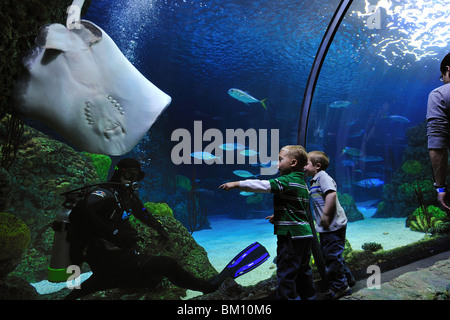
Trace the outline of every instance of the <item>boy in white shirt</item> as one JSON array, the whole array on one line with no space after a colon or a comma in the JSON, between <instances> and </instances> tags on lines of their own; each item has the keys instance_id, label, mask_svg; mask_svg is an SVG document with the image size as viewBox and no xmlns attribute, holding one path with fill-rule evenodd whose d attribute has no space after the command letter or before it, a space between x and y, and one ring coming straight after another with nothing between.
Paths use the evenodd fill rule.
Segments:
<instances>
[{"instance_id":1,"label":"boy in white shirt","mask_svg":"<svg viewBox=\"0 0 450 320\"><path fill-rule=\"evenodd\" d=\"M354 280L342 256L345 245L345 237L347 222L347 218L337 196L337 186L335 182L325 171L328 168L329 160L328 156L322 151L313 151L308 153L308 161L304 169L306 176L314 177L310 181L310 200L313 206L313 210L316 223L316 230L319 234L321 248L325 259L327 279L330 285L329 289L325 294L325 299L337 299L352 292L349 285L354 285Z\"/></svg>"}]
</instances>

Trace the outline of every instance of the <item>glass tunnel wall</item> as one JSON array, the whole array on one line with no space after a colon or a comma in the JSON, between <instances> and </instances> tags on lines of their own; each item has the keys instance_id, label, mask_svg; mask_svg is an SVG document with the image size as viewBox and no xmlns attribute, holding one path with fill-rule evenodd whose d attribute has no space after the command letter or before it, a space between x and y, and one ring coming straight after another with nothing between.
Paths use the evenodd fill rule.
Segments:
<instances>
[{"instance_id":1,"label":"glass tunnel wall","mask_svg":"<svg viewBox=\"0 0 450 320\"><path fill-rule=\"evenodd\" d=\"M450 16L450 12L443 1L375 1L359 0L353 2L340 26L322 67L308 119L307 150L324 150L330 157L329 173L336 179L340 191L352 196L365 217L408 217L419 205L416 191L420 191L426 204L433 203L435 196L432 186L432 175L426 145L425 117L428 94L432 89L441 85L439 67L440 61L449 50L448 43L450 35L447 23Z\"/></svg>"},{"instance_id":2,"label":"glass tunnel wall","mask_svg":"<svg viewBox=\"0 0 450 320\"><path fill-rule=\"evenodd\" d=\"M129 155L140 160L147 175L139 192L144 201L165 202L176 212L185 212L187 195L194 185L198 192L198 200L210 215L223 214L245 219L264 217L272 211L272 196L220 192L217 188L222 182L251 178L269 179L275 176L277 155L271 154L273 130L278 130L277 148L289 144L296 144L300 111L309 73L323 36L340 1L151 1L147 0L117 1L93 0L85 18L98 24L111 36L128 59L153 83L172 97L172 103ZM431 204L435 199L423 125L428 93L442 83L438 81L440 60L448 50L450 12L444 1L377 1L357 0L352 3L335 36L321 70L309 114L306 147L307 151L324 150L330 157L329 173L337 181L339 193L350 195L365 216L406 217L417 208L416 190L420 189L427 203ZM235 141L226 141L227 129L253 130L260 139L262 130L267 130L267 141L258 144L254 151L259 152L264 145L273 162L253 157L250 165L250 151L245 154L245 164L237 164L238 153L246 151L236 148ZM232 88L240 89L260 101L264 99L266 108L259 102L245 103L227 93ZM218 158L210 165L190 154L208 151ZM232 143L235 162L227 161L226 150L216 147L221 144ZM261 174L265 164L275 170L270 174ZM187 142L190 148L181 150L181 142ZM185 132L191 140L182 140Z\"/></svg>"}]
</instances>

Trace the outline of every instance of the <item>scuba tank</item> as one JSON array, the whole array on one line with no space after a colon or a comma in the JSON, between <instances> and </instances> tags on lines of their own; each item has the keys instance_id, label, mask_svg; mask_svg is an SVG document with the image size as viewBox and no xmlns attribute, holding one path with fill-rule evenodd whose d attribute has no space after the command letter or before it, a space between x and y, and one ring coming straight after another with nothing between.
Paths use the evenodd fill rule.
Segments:
<instances>
[{"instance_id":1,"label":"scuba tank","mask_svg":"<svg viewBox=\"0 0 450 320\"><path fill-rule=\"evenodd\" d=\"M50 262L48 269L47 278L49 282L66 282L72 274L67 268L72 264L70 258L70 244L68 238L68 231L70 227L69 217L72 210L80 200L82 200L94 186L123 185L121 183L107 182L87 186L60 194L66 197L61 209L56 216L51 228L55 231ZM125 184L124 186L131 188L134 191L140 187L136 182L131 184Z\"/></svg>"},{"instance_id":2,"label":"scuba tank","mask_svg":"<svg viewBox=\"0 0 450 320\"><path fill-rule=\"evenodd\" d=\"M71 264L69 254L70 245L67 238L68 234L68 228L70 227L69 216L73 206L67 205L67 199L58 213L53 221L52 228L55 232L54 236L52 252L47 277L49 282L65 282L72 273L67 273L67 269Z\"/></svg>"}]
</instances>

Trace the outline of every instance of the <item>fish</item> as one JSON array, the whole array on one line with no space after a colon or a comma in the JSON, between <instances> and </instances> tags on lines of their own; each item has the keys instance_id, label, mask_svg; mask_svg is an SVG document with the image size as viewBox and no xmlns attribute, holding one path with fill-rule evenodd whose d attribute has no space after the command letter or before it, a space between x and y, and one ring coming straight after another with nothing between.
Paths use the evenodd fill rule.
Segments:
<instances>
[{"instance_id":1,"label":"fish","mask_svg":"<svg viewBox=\"0 0 450 320\"><path fill-rule=\"evenodd\" d=\"M234 174L240 177L245 178L256 177L260 175L255 175L246 170L236 170L232 172L234 173Z\"/></svg>"},{"instance_id":2,"label":"fish","mask_svg":"<svg viewBox=\"0 0 450 320\"><path fill-rule=\"evenodd\" d=\"M216 159L220 160L220 157L217 157L212 154L208 152L195 152L191 153L191 156L197 159L204 160L206 161Z\"/></svg>"},{"instance_id":3,"label":"fish","mask_svg":"<svg viewBox=\"0 0 450 320\"><path fill-rule=\"evenodd\" d=\"M272 163L270 160L269 162L265 163L260 163L260 167L267 168L271 167Z\"/></svg>"},{"instance_id":4,"label":"fish","mask_svg":"<svg viewBox=\"0 0 450 320\"><path fill-rule=\"evenodd\" d=\"M258 161L257 163L250 163L251 166L256 167L268 168L271 167L272 164L271 161L270 161L266 163L262 163Z\"/></svg>"},{"instance_id":5,"label":"fish","mask_svg":"<svg viewBox=\"0 0 450 320\"><path fill-rule=\"evenodd\" d=\"M391 115L386 117L389 119L397 122L404 123L410 123L410 120L408 118L398 115Z\"/></svg>"},{"instance_id":6,"label":"fish","mask_svg":"<svg viewBox=\"0 0 450 320\"><path fill-rule=\"evenodd\" d=\"M35 41L36 46L22 59L26 72L22 75L14 86L13 99L14 110L24 117L40 121L62 136L76 148L92 153L119 156L131 151L171 102L171 97L148 80L132 65L105 31L90 21L80 19L81 8L75 15L69 13L65 25L54 23L41 27L37 34ZM84 0L76 0L72 3L82 7Z\"/></svg>"},{"instance_id":7,"label":"fish","mask_svg":"<svg viewBox=\"0 0 450 320\"><path fill-rule=\"evenodd\" d=\"M241 151L240 152L241 156L242 155L251 157L256 155L259 153L251 149L246 149Z\"/></svg>"},{"instance_id":8,"label":"fish","mask_svg":"<svg viewBox=\"0 0 450 320\"><path fill-rule=\"evenodd\" d=\"M245 146L239 143L226 143L219 146L219 148L226 151L241 150L245 149Z\"/></svg>"},{"instance_id":9,"label":"fish","mask_svg":"<svg viewBox=\"0 0 450 320\"><path fill-rule=\"evenodd\" d=\"M241 196L250 196L254 194L254 192L242 191L239 193Z\"/></svg>"},{"instance_id":10,"label":"fish","mask_svg":"<svg viewBox=\"0 0 450 320\"><path fill-rule=\"evenodd\" d=\"M376 162L383 161L384 159L383 157L377 156L364 156L358 159L359 160L365 162Z\"/></svg>"},{"instance_id":11,"label":"fish","mask_svg":"<svg viewBox=\"0 0 450 320\"><path fill-rule=\"evenodd\" d=\"M372 178L368 179L365 179L357 182L356 185L366 188L375 188L384 185L384 181L380 179L376 178Z\"/></svg>"},{"instance_id":12,"label":"fish","mask_svg":"<svg viewBox=\"0 0 450 320\"><path fill-rule=\"evenodd\" d=\"M345 147L342 151L341 155L345 153L355 157L359 157L363 156L363 152L359 149L350 147Z\"/></svg>"},{"instance_id":13,"label":"fish","mask_svg":"<svg viewBox=\"0 0 450 320\"><path fill-rule=\"evenodd\" d=\"M232 97L238 100L247 104L250 103L261 103L265 110L267 108L265 104L267 100L267 98L260 100L257 99L252 96L246 92L243 91L239 89L233 88L232 88L228 90L228 94Z\"/></svg>"},{"instance_id":14,"label":"fish","mask_svg":"<svg viewBox=\"0 0 450 320\"><path fill-rule=\"evenodd\" d=\"M355 163L353 161L349 160L344 160L341 162L344 167L354 167L355 165Z\"/></svg>"},{"instance_id":15,"label":"fish","mask_svg":"<svg viewBox=\"0 0 450 320\"><path fill-rule=\"evenodd\" d=\"M336 101L327 106L330 108L347 108L352 104L356 103L356 100L352 100L354 101Z\"/></svg>"},{"instance_id":16,"label":"fish","mask_svg":"<svg viewBox=\"0 0 450 320\"><path fill-rule=\"evenodd\" d=\"M350 137L359 137L363 135L365 131L366 130L362 129L358 131L351 134Z\"/></svg>"}]
</instances>

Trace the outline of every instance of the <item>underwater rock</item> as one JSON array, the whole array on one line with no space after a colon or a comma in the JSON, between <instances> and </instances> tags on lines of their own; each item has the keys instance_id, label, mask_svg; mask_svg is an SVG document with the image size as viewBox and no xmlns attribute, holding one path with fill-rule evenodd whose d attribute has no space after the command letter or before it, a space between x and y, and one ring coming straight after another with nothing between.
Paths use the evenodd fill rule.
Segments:
<instances>
[{"instance_id":1,"label":"underwater rock","mask_svg":"<svg viewBox=\"0 0 450 320\"><path fill-rule=\"evenodd\" d=\"M108 172L111 166L112 162L111 158L109 156L105 155L88 153L86 152L82 152L82 154L86 156L91 162L96 171L98 176L102 181L106 181L108 176Z\"/></svg>"},{"instance_id":2,"label":"underwater rock","mask_svg":"<svg viewBox=\"0 0 450 320\"><path fill-rule=\"evenodd\" d=\"M30 230L30 243L24 255L25 263L21 263L13 272L15 276L21 276L30 282L38 282L46 278L53 240L53 232L51 224L65 198L59 195L66 191L92 184L102 182L90 160L64 143L55 140L32 128L25 126L16 159L9 168L8 172L12 179L11 190L11 197L7 211L25 222ZM0 124L0 132L4 131L3 120ZM0 136L1 143L4 136Z\"/></svg>"},{"instance_id":3,"label":"underwater rock","mask_svg":"<svg viewBox=\"0 0 450 320\"><path fill-rule=\"evenodd\" d=\"M170 235L169 241L165 242L159 239L157 232L131 216L130 221L132 225L138 232L139 236L142 240L138 243L141 254L164 256L171 257L178 261L179 265L189 272L198 277L206 279L211 278L218 273L209 261L206 251L199 245L195 241L187 229L178 221L172 215L168 214L167 208L170 209L166 204L162 204L161 208L167 209L153 212L156 219L160 220ZM186 295L186 289L177 287L165 279L154 287L146 288L118 288L99 292L88 295L82 298L84 300L150 300L177 300ZM44 299L62 299L63 295L59 294L57 295L50 295Z\"/></svg>"},{"instance_id":4,"label":"underwater rock","mask_svg":"<svg viewBox=\"0 0 450 320\"><path fill-rule=\"evenodd\" d=\"M39 300L39 295L34 287L29 283L25 280L19 277L15 276L9 276L0 280L0 300Z\"/></svg>"},{"instance_id":5,"label":"underwater rock","mask_svg":"<svg viewBox=\"0 0 450 320\"><path fill-rule=\"evenodd\" d=\"M270 278L262 281L254 285L244 287L236 283L236 281L230 278L226 280L216 292L205 295L195 297L190 300L254 300L275 299L275 294L277 283L277 279L275 275Z\"/></svg>"},{"instance_id":6,"label":"underwater rock","mask_svg":"<svg viewBox=\"0 0 450 320\"><path fill-rule=\"evenodd\" d=\"M22 259L22 255L30 241L30 230L24 222L13 215L8 213L0 213L0 278L4 277L15 269Z\"/></svg>"},{"instance_id":7,"label":"underwater rock","mask_svg":"<svg viewBox=\"0 0 450 320\"><path fill-rule=\"evenodd\" d=\"M355 202L352 196L348 194L338 192L338 195L339 201L341 205L344 210L348 220L348 222L352 222L360 220L363 220L364 218L363 214L357 209Z\"/></svg>"}]
</instances>

